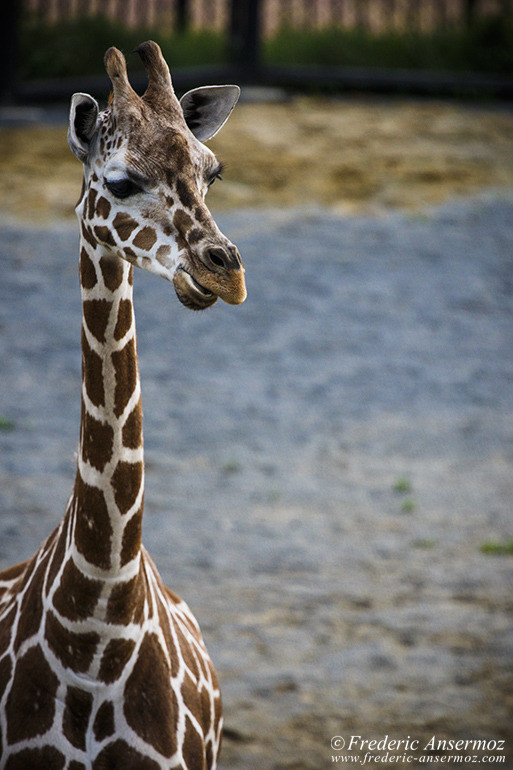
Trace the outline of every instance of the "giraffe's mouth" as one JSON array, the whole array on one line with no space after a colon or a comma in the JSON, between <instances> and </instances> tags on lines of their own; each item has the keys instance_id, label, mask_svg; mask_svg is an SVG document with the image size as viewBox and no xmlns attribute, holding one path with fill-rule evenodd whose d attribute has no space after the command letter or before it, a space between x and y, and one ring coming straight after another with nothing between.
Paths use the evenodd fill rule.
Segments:
<instances>
[{"instance_id":1,"label":"giraffe's mouth","mask_svg":"<svg viewBox=\"0 0 513 770\"><path fill-rule=\"evenodd\" d=\"M187 272L182 268L178 268L173 278L173 283L177 297L183 305L193 310L202 310L214 304L218 298L216 294L199 284L191 274Z\"/></svg>"}]
</instances>

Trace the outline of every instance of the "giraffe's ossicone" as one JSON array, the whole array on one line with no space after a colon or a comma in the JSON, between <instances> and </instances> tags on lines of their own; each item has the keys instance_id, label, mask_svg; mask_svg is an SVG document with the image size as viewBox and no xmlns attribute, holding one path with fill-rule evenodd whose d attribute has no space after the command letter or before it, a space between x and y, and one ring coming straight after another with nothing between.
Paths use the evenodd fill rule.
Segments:
<instances>
[{"instance_id":1,"label":"giraffe's ossicone","mask_svg":"<svg viewBox=\"0 0 513 770\"><path fill-rule=\"evenodd\" d=\"M219 231L204 201L208 186L220 175L221 165L204 143L222 127L239 97L238 86L216 86L194 89L178 102L159 45L148 41L137 48L148 73L148 89L139 97L129 85L124 56L115 48L108 49L104 61L113 86L108 108L101 113L95 100L86 94L73 95L68 135L70 147L85 167L82 193L77 208L81 231L80 278L82 297L82 377L80 439L75 483L62 523L31 559L0 574L0 770L205 770L216 767L222 732L221 701L216 675L195 620L186 604L164 586L141 541L144 482L141 397L132 296L133 264L171 280L181 303L194 310L206 309L219 298L236 305L246 298L244 270L236 247Z\"/></svg>"}]
</instances>

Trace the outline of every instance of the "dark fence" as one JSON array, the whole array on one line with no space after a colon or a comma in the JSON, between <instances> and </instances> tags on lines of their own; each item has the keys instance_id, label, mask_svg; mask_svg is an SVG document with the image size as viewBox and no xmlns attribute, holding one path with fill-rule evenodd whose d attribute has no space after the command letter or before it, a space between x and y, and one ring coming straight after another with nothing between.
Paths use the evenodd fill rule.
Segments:
<instances>
[{"instance_id":1,"label":"dark fence","mask_svg":"<svg viewBox=\"0 0 513 770\"><path fill-rule=\"evenodd\" d=\"M225 51L222 65L202 67L201 72L174 68L175 84L181 89L197 83L200 78L206 83L233 80L239 82L298 87L310 87L427 93L486 94L513 97L512 77L501 75L500 63L495 72L459 73L401 71L383 68L378 61L373 67L316 66L318 62L288 61L285 67L264 59L261 52L280 32L336 30L353 31L378 37L392 32L400 36L468 29L489 18L510 23L513 0L23 0L3 0L0 11L0 99L36 100L64 97L73 89L102 94L107 86L105 79L84 78L68 82L57 80L38 82L16 77L16 41L21 20L30 19L49 28L67 20L101 16L124 25L128 29L150 28L164 34L178 34L209 29L219 35Z\"/></svg>"},{"instance_id":2,"label":"dark fence","mask_svg":"<svg viewBox=\"0 0 513 770\"><path fill-rule=\"evenodd\" d=\"M338 25L347 29L358 28L378 33L385 30L412 31L426 31L471 23L476 16L507 14L511 9L511 0L260 0L251 4L258 6L262 36L269 36L284 26L307 29L327 27ZM204 28L222 31L228 28L231 14L248 3L243 0L154 0L36 0L26 0L25 7L50 22L87 14L101 14L124 23L131 27L156 26L162 29Z\"/></svg>"}]
</instances>

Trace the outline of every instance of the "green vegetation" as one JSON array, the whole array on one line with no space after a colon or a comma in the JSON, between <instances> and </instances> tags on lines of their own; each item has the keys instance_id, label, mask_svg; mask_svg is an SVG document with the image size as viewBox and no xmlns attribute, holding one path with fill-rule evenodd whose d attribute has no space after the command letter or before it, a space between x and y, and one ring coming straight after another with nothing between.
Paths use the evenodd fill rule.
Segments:
<instances>
[{"instance_id":1,"label":"green vegetation","mask_svg":"<svg viewBox=\"0 0 513 770\"><path fill-rule=\"evenodd\" d=\"M262 58L265 64L293 65L327 65L448 70L507 73L513 72L513 22L510 17L498 16L477 20L467 29L448 29L432 32L402 34L393 30L377 34L361 29L346 29L335 26L310 30L284 27L263 44ZM103 73L103 55L108 46L115 45L128 54L142 40L153 38L161 45L166 59L172 67L200 66L227 62L227 36L211 30L190 30L181 34L157 28L130 29L121 23L99 16L84 16L49 24L36 15L26 13L23 19L20 35L21 76L25 78L59 77ZM140 66L136 56L130 67Z\"/></svg>"},{"instance_id":2,"label":"green vegetation","mask_svg":"<svg viewBox=\"0 0 513 770\"><path fill-rule=\"evenodd\" d=\"M300 30L285 27L264 45L264 58L267 63L284 65L297 64L326 65L467 71L504 73L513 71L513 24L511 20L499 16L478 20L469 29L449 29L423 33L411 33L403 34L393 31L376 34L363 30L334 27L317 30Z\"/></svg>"},{"instance_id":3,"label":"green vegetation","mask_svg":"<svg viewBox=\"0 0 513 770\"><path fill-rule=\"evenodd\" d=\"M406 494L411 492L412 488L410 480L406 477L399 477L393 486L393 491L398 494Z\"/></svg>"},{"instance_id":4,"label":"green vegetation","mask_svg":"<svg viewBox=\"0 0 513 770\"><path fill-rule=\"evenodd\" d=\"M233 460L225 462L222 468L222 472L227 475L232 474L238 473L240 470L240 466L238 462Z\"/></svg>"},{"instance_id":5,"label":"green vegetation","mask_svg":"<svg viewBox=\"0 0 513 770\"><path fill-rule=\"evenodd\" d=\"M404 500L401 506L401 512L405 514L410 514L414 512L417 506L415 501L413 499L409 498L405 500Z\"/></svg>"},{"instance_id":6,"label":"green vegetation","mask_svg":"<svg viewBox=\"0 0 513 770\"><path fill-rule=\"evenodd\" d=\"M412 485L410 480L407 476L402 476L397 479L392 488L396 494L404 496L412 492ZM417 504L415 500L410 497L403 499L401 506L401 512L404 514L411 514L416 510Z\"/></svg>"},{"instance_id":7,"label":"green vegetation","mask_svg":"<svg viewBox=\"0 0 513 770\"><path fill-rule=\"evenodd\" d=\"M508 555L509 556L513 555L513 540L509 541L502 542L491 541L487 541L481 545L480 550L483 554L489 555L500 556Z\"/></svg>"},{"instance_id":8,"label":"green vegetation","mask_svg":"<svg viewBox=\"0 0 513 770\"><path fill-rule=\"evenodd\" d=\"M170 67L180 67L221 63L226 61L224 37L218 33L206 30L191 31L181 34L163 33L156 29L146 28L130 29L119 23L100 16L88 16L62 20L50 25L33 16L27 16L22 25L20 37L21 76L27 78L51 78L104 73L103 56L108 47L114 45L119 48L128 56L141 41L154 38L160 45ZM132 56L129 69L143 69L138 56Z\"/></svg>"},{"instance_id":9,"label":"green vegetation","mask_svg":"<svg viewBox=\"0 0 513 770\"><path fill-rule=\"evenodd\" d=\"M421 549L430 549L434 548L437 544L435 540L427 538L420 538L413 541L413 547Z\"/></svg>"},{"instance_id":10,"label":"green vegetation","mask_svg":"<svg viewBox=\"0 0 513 770\"><path fill-rule=\"evenodd\" d=\"M0 431L10 431L14 430L15 426L15 423L11 420L7 418L0 416Z\"/></svg>"}]
</instances>

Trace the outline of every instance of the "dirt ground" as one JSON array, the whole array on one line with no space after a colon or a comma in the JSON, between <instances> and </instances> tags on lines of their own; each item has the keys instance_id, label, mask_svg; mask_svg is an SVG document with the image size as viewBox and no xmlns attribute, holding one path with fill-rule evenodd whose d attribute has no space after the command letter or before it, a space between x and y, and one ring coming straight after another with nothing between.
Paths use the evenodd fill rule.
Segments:
<instances>
[{"instance_id":1,"label":"dirt ground","mask_svg":"<svg viewBox=\"0 0 513 770\"><path fill-rule=\"evenodd\" d=\"M240 103L221 133L209 144L226 166L223 183L216 183L208 197L213 210L265 206L321 205L340 213L362 212L373 213L392 208L414 210L486 188L496 188L513 184L513 111L490 106L474 106L432 101L350 100L301 97L277 103ZM72 216L81 177L80 165L68 150L64 125L19 127L0 130L0 211L20 217L28 213L32 222Z\"/></svg>"}]
</instances>

